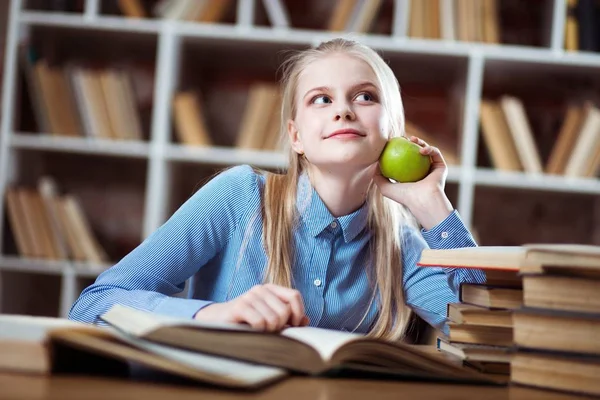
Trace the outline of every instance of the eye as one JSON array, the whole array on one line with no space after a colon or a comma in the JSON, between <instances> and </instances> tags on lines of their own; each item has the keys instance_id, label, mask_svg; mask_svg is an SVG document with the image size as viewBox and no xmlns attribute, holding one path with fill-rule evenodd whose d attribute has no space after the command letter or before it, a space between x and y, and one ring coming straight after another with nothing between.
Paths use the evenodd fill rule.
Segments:
<instances>
[{"instance_id":1,"label":"eye","mask_svg":"<svg viewBox=\"0 0 600 400\"><path fill-rule=\"evenodd\" d=\"M355 99L359 101L362 101L371 102L375 101L375 97L371 94L367 92L362 92L357 95Z\"/></svg>"},{"instance_id":2,"label":"eye","mask_svg":"<svg viewBox=\"0 0 600 400\"><path fill-rule=\"evenodd\" d=\"M326 95L317 95L319 96L315 96L311 101L312 104L330 104L332 101L330 97Z\"/></svg>"}]
</instances>

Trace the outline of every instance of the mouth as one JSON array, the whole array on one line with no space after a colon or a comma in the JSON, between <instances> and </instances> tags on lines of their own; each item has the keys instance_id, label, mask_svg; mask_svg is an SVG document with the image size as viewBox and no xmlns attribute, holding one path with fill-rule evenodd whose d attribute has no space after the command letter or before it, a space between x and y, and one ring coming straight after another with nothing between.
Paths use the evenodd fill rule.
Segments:
<instances>
[{"instance_id":1,"label":"mouth","mask_svg":"<svg viewBox=\"0 0 600 400\"><path fill-rule=\"evenodd\" d=\"M362 137L366 136L366 135L357 130L353 129L341 129L333 132L327 136L326 135L325 139L334 138L339 138L337 139L346 138L353 138Z\"/></svg>"}]
</instances>

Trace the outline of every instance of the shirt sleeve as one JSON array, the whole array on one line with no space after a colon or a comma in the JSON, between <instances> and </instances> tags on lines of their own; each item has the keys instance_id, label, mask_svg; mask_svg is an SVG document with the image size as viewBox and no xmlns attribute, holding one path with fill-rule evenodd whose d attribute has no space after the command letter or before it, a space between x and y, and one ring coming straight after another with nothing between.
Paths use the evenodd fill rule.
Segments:
<instances>
[{"instance_id":1,"label":"shirt sleeve","mask_svg":"<svg viewBox=\"0 0 600 400\"><path fill-rule=\"evenodd\" d=\"M461 283L484 283L486 279L484 272L477 269L430 267L420 267L416 265L423 249L429 248L436 249L445 249L477 246L471 234L465 226L456 209L442 222L428 231L421 230L420 234L414 229L408 228L404 229L402 246L403 279L406 302L418 315L434 327L448 334L448 328L446 323L447 303L459 302L459 291Z\"/></svg>"},{"instance_id":2,"label":"shirt sleeve","mask_svg":"<svg viewBox=\"0 0 600 400\"><path fill-rule=\"evenodd\" d=\"M232 236L242 216L248 211L249 203L258 190L257 176L249 166L238 166L225 171L215 177L202 187L175 212L169 220L114 266L100 274L95 283L85 289L71 308L69 315L70 319L91 323L103 323L97 318L115 304L123 304L139 309L184 318L190 318L203 307L211 303L210 301L170 297L184 290L186 280L193 275L225 246Z\"/></svg>"}]
</instances>

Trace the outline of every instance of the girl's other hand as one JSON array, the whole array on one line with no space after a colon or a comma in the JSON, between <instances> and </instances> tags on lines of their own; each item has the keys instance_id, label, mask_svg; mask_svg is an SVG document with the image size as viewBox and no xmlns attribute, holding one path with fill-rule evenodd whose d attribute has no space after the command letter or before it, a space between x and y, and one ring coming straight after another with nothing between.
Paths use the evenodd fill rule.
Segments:
<instances>
[{"instance_id":1,"label":"girl's other hand","mask_svg":"<svg viewBox=\"0 0 600 400\"><path fill-rule=\"evenodd\" d=\"M247 324L256 329L272 332L278 331L287 326L306 326L310 322L305 314L303 302L299 291L272 284L265 284L255 286L247 292L233 300L223 303L214 303L202 308L193 318L203 321L237 323Z\"/></svg>"}]
</instances>

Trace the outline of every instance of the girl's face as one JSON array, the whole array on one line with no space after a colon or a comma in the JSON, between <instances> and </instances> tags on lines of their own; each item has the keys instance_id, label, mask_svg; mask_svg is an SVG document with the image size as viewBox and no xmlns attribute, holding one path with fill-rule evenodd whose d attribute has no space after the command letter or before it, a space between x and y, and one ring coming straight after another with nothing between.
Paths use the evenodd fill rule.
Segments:
<instances>
[{"instance_id":1,"label":"girl's face","mask_svg":"<svg viewBox=\"0 0 600 400\"><path fill-rule=\"evenodd\" d=\"M357 58L343 54L336 54L327 56L311 63L300 73L295 99L297 112L294 120L288 121L288 131L292 147L299 155L304 153L310 164L330 170L342 168L347 172L372 165L377 161L387 141L388 129L382 105L376 75L367 63Z\"/></svg>"}]
</instances>

